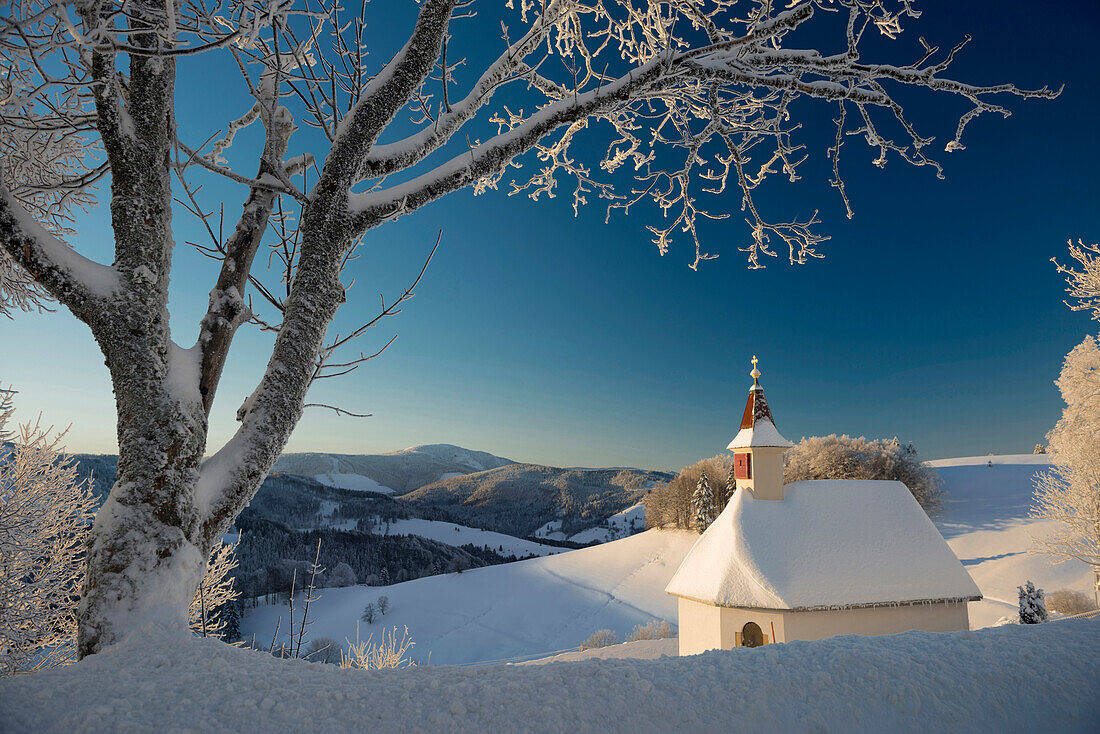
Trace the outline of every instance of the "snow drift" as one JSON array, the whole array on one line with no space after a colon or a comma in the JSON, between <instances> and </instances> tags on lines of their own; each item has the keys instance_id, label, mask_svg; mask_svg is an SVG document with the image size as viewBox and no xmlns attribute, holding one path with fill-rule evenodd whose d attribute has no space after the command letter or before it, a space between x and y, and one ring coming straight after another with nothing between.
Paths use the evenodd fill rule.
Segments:
<instances>
[{"instance_id":1,"label":"snow drift","mask_svg":"<svg viewBox=\"0 0 1100 734\"><path fill-rule=\"evenodd\" d=\"M156 629L124 648L112 647L73 666L0 682L0 718L5 732L43 734L103 731L174 732L308 731L313 732L634 732L703 731L777 732L786 731L849 732L914 731L1091 732L1100 713L1100 681L1095 674L1096 653L1100 648L1100 620L1082 620L944 634L914 632L884 637L844 637L653 660L593 660L537 666L435 667L359 672L299 661L281 661L261 652L237 649L212 640L156 639Z\"/></svg>"}]
</instances>

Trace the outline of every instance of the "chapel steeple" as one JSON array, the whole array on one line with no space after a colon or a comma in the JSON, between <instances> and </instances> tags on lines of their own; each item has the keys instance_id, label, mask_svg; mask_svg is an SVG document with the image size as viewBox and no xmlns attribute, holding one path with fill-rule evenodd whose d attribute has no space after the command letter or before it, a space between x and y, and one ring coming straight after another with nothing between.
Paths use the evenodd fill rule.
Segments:
<instances>
[{"instance_id":1,"label":"chapel steeple","mask_svg":"<svg viewBox=\"0 0 1100 734\"><path fill-rule=\"evenodd\" d=\"M783 500L783 453L793 445L777 431L771 411L759 381L758 361L755 355L752 360L753 368L750 374L753 378L739 430L726 449L734 451L734 473L738 488L748 489L756 499Z\"/></svg>"}]
</instances>

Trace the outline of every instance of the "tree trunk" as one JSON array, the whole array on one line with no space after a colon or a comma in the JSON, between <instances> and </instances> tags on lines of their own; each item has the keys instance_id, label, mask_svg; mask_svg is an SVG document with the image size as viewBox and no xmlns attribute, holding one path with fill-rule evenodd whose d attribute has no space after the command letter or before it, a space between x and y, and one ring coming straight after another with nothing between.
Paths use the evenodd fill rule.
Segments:
<instances>
[{"instance_id":1,"label":"tree trunk","mask_svg":"<svg viewBox=\"0 0 1100 734\"><path fill-rule=\"evenodd\" d=\"M167 349L160 346L166 330L153 329L151 334L128 334L126 339L111 344L109 361L114 385L118 415L119 462L116 483L97 516L91 533L87 575L78 614L78 653L82 658L122 639L128 633L156 624L159 634L187 633L187 607L204 574L209 542L204 538L201 508L195 506L195 489L206 441L206 420L196 383L187 381L191 355L168 342Z\"/></svg>"}]
</instances>

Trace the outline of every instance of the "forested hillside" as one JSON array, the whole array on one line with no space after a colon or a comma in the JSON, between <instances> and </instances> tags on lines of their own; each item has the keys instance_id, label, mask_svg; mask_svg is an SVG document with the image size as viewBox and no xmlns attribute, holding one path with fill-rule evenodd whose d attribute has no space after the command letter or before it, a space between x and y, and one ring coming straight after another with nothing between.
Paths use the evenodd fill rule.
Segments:
<instances>
[{"instance_id":1,"label":"forested hillside","mask_svg":"<svg viewBox=\"0 0 1100 734\"><path fill-rule=\"evenodd\" d=\"M530 536L542 525L553 520L562 520L562 531L568 535L593 526L604 519L637 503L657 485L671 479L671 474L635 469L567 469L527 464L513 464L508 466L435 482L402 496L401 500L422 507L434 507L451 514L457 522L476 525L519 536Z\"/></svg>"}]
</instances>

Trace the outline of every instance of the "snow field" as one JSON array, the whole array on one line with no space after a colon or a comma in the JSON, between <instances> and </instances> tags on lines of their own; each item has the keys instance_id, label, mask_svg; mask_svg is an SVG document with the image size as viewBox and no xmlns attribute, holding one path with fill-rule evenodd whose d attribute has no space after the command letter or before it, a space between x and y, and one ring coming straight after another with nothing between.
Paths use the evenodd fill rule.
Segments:
<instances>
[{"instance_id":1,"label":"snow field","mask_svg":"<svg viewBox=\"0 0 1100 734\"><path fill-rule=\"evenodd\" d=\"M349 732L569 732L816 732L967 731L1083 733L1093 731L1100 712L1100 679L1095 674L1096 653L1100 648L1100 620L1077 620L945 634L913 632L884 637L850 636L651 660L609 659L532 666L432 667L376 671L347 670L235 648L213 640L163 636L158 629L143 629L129 641L71 666L0 681L0 721L10 734L77 734L83 732Z\"/></svg>"},{"instance_id":2,"label":"snow field","mask_svg":"<svg viewBox=\"0 0 1100 734\"><path fill-rule=\"evenodd\" d=\"M365 605L387 595L390 610L371 625L360 622L360 637L395 626L408 628L414 642L413 659L439 664L463 664L551 654L574 648L598 629L612 629L622 640L635 626L657 619L676 623L676 601L662 590L698 535L681 531L649 531L616 542L525 561L424 578L390 586L325 589L310 608L310 638L330 637L340 642L356 639L356 624ZM242 622L242 637L269 641L281 616L284 630L290 613L286 605L262 606L251 611Z\"/></svg>"},{"instance_id":3,"label":"snow field","mask_svg":"<svg viewBox=\"0 0 1100 734\"><path fill-rule=\"evenodd\" d=\"M488 549L506 555L513 555L517 557L554 555L568 550L563 548L532 542L501 533L446 522L421 519L400 519L376 527L376 532L383 531L388 535L415 535L455 546L470 544Z\"/></svg>"},{"instance_id":4,"label":"snow field","mask_svg":"<svg viewBox=\"0 0 1100 734\"><path fill-rule=\"evenodd\" d=\"M1032 537L1051 531L1053 523L1033 520L1027 516L1032 500L1033 476L1049 467L1049 457L1044 455L1007 455L930 461L943 479L946 498L943 512L933 520L986 598L969 606L971 628L992 626L1006 617L1018 619L1017 587L1029 580L1048 593L1065 587L1092 594L1093 573L1085 563L1073 560L1055 564L1052 557L1031 553Z\"/></svg>"},{"instance_id":5,"label":"snow field","mask_svg":"<svg viewBox=\"0 0 1100 734\"><path fill-rule=\"evenodd\" d=\"M385 494L392 494L396 491L379 483L369 477L358 474L331 472L327 473L314 475L314 479L325 486L356 491L371 492Z\"/></svg>"}]
</instances>

